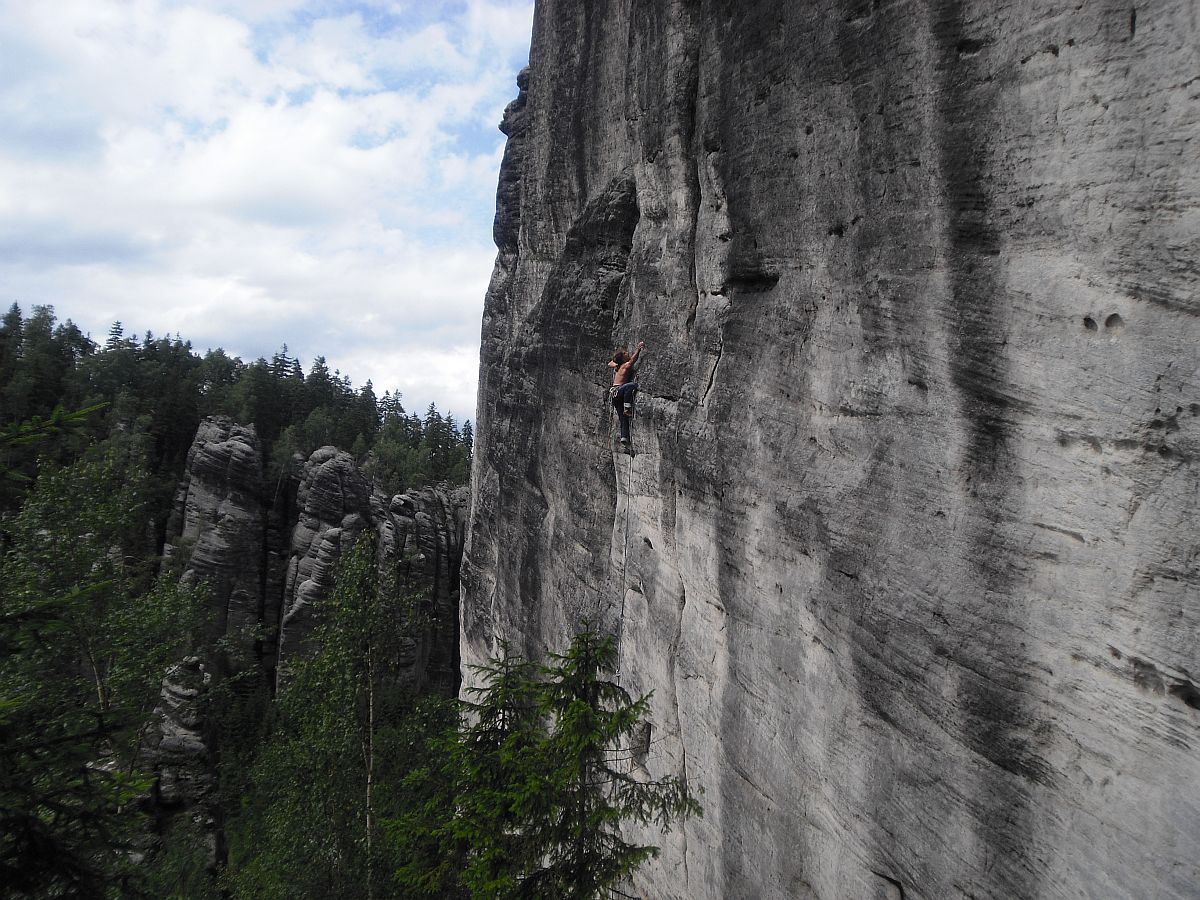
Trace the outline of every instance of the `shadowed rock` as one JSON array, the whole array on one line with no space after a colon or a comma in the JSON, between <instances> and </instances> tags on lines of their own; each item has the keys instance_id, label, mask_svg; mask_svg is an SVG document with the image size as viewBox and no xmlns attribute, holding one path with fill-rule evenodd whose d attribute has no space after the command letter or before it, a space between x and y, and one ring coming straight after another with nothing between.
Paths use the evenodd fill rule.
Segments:
<instances>
[{"instance_id":1,"label":"shadowed rock","mask_svg":"<svg viewBox=\"0 0 1200 900\"><path fill-rule=\"evenodd\" d=\"M410 664L405 675L415 688L447 693L457 689L458 570L461 558L467 503L467 490L418 489L391 498L373 489L348 454L327 446L314 452L303 468L296 503L300 515L291 535L291 553L284 590L279 646L279 680L285 681L288 662L304 654L310 637L319 620L319 606L334 590L338 561L366 528L377 533L377 559L381 572L395 575L398 589L417 593L428 621L421 635L412 635L413 646Z\"/></svg>"},{"instance_id":2,"label":"shadowed rock","mask_svg":"<svg viewBox=\"0 0 1200 900\"><path fill-rule=\"evenodd\" d=\"M332 591L340 555L365 528L376 532L380 569L394 575L399 588L414 595L421 612L419 629L409 635L410 652L398 677L416 691L451 697L459 686L458 625L459 573L469 498L466 488L419 488L390 498L372 488L350 455L325 446L300 463L298 476L281 475L271 491L264 490L260 447L253 426L242 426L220 416L204 420L194 440L169 524L164 570L178 572L184 584L207 583L213 612L212 639L232 637L241 642L239 654L218 656L220 664L250 665L267 686L286 679L286 667L303 657L323 599ZM150 805L160 833L167 833L183 814L191 817L210 844L214 865L223 839L213 795L216 753L211 725L202 720L204 690L210 678L196 658L174 667L164 681L155 724L146 737L145 750L158 777ZM252 692L256 682L242 678L233 689Z\"/></svg>"},{"instance_id":3,"label":"shadowed rock","mask_svg":"<svg viewBox=\"0 0 1200 900\"><path fill-rule=\"evenodd\" d=\"M208 583L213 611L213 627L215 635L246 635L245 640L254 642L253 632L263 620L264 526L265 518L261 451L254 427L239 425L224 417L211 417L202 422L188 454L185 474L176 495L175 507L168 525L168 541L163 551L166 561L179 563L181 584Z\"/></svg>"}]
</instances>

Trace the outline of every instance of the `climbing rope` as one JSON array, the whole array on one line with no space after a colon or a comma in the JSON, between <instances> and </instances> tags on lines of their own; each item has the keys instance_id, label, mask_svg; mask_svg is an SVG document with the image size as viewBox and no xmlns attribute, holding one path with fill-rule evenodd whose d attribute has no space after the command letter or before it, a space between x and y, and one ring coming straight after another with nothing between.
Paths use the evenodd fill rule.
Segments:
<instances>
[{"instance_id":1,"label":"climbing rope","mask_svg":"<svg viewBox=\"0 0 1200 900\"><path fill-rule=\"evenodd\" d=\"M627 495L627 500L624 518L623 554L621 571L620 604L620 612L617 633L617 655L616 682L620 687L621 679L621 665L627 591L627 567L629 543L630 507L632 492L633 466L634 458L631 453L628 458Z\"/></svg>"},{"instance_id":2,"label":"climbing rope","mask_svg":"<svg viewBox=\"0 0 1200 900\"><path fill-rule=\"evenodd\" d=\"M621 684L621 657L625 616L627 585L627 567L629 543L630 510L627 502L624 518L623 548L620 584L620 612L616 632L617 667L615 674L617 686ZM615 452L613 445L613 431L615 407L610 401L611 394L606 391L605 400L609 410L608 425L609 450L611 454ZM627 497L631 497L632 493L634 455L632 451L632 430L631 430L628 456ZM620 486L618 481L617 489L619 493Z\"/></svg>"}]
</instances>

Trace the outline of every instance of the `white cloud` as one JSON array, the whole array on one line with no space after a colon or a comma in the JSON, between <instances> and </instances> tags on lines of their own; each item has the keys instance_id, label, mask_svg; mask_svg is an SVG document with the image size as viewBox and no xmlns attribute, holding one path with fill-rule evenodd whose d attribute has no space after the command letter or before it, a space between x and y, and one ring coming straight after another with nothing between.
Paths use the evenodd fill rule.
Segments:
<instances>
[{"instance_id":1,"label":"white cloud","mask_svg":"<svg viewBox=\"0 0 1200 900\"><path fill-rule=\"evenodd\" d=\"M468 0L464 3L184 2L177 0L77 0L22 4L0 2L0 290L25 307L47 302L99 336L119 317L130 331L180 332L200 347L220 345L249 357L268 355L283 342L306 361L320 353L358 383L372 377L378 392L399 386L414 409L436 400L462 417L473 416L479 318L494 251L490 236L502 137L495 128L500 108L515 94L514 76L527 58L532 9L529 0Z\"/></svg>"}]
</instances>

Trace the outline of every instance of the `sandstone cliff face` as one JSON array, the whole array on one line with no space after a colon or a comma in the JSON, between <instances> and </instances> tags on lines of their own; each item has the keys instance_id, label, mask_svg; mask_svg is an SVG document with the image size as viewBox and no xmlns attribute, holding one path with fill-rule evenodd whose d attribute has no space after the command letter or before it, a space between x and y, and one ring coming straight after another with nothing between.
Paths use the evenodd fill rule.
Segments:
<instances>
[{"instance_id":1,"label":"sandstone cliff face","mask_svg":"<svg viewBox=\"0 0 1200 900\"><path fill-rule=\"evenodd\" d=\"M457 630L459 577L468 500L466 488L447 491L430 488L418 489L390 498L372 488L348 454L327 446L314 452L304 467L297 496L298 521L291 534L291 552L284 590L279 645L280 679L285 678L288 663L302 653L317 622L316 604L332 592L337 562L366 528L376 531L379 565L397 574L400 589L419 591L429 621L424 634L413 636L409 670L405 675L418 688L446 694L457 688Z\"/></svg>"},{"instance_id":2,"label":"sandstone cliff face","mask_svg":"<svg viewBox=\"0 0 1200 900\"><path fill-rule=\"evenodd\" d=\"M496 226L499 254L485 308L473 504L462 615L464 663L479 662L502 637L531 653L561 646L582 615L597 616L620 636L622 684L654 695L650 773L681 772L704 791L705 816L666 838L663 857L638 877L642 894L655 897L1192 897L1200 880L1200 564L1196 520L1200 507L1200 164L1200 15L1191 0L1141 4L1001 2L545 0L537 6L528 83L510 110ZM605 362L614 345L647 341L634 457L612 454Z\"/></svg>"},{"instance_id":3,"label":"sandstone cliff face","mask_svg":"<svg viewBox=\"0 0 1200 900\"><path fill-rule=\"evenodd\" d=\"M168 527L164 556L186 584L207 583L213 606L213 638L234 638L239 652L221 659L221 665L252 666L262 685L275 684L306 651L306 643L317 621L315 604L332 590L336 565L342 552L365 527L376 531L380 566L396 573L401 587L420 596L423 626L411 636L405 670L395 674L416 691L450 697L459 686L458 622L459 578L469 500L467 488L419 488L389 498L372 488L349 455L330 447L321 448L301 465L298 477L283 476L269 492L264 488L262 454L254 427L239 425L222 416L202 422L191 449ZM216 736L205 716L206 691L212 680L197 657L175 665L164 680L154 727L143 742L157 778L148 800L159 834L167 834L187 816L215 865L224 852L224 836L216 794Z\"/></svg>"},{"instance_id":4,"label":"sandstone cliff face","mask_svg":"<svg viewBox=\"0 0 1200 900\"><path fill-rule=\"evenodd\" d=\"M209 583L214 607L213 625L216 635L249 633L263 621L264 531L265 518L261 451L254 427L236 424L224 417L212 417L202 422L188 454L185 473L177 493L164 554L168 560L177 559L182 568L181 581L186 584Z\"/></svg>"},{"instance_id":5,"label":"sandstone cliff face","mask_svg":"<svg viewBox=\"0 0 1200 900\"><path fill-rule=\"evenodd\" d=\"M170 669L163 680L159 704L155 710L155 727L148 730L142 748L152 762L155 779L148 806L154 817L156 832L161 835L178 826L181 815L190 818L195 828L192 833L205 841L209 864L214 867L223 850L223 833L219 821L219 803L216 795L217 781L210 723L205 721L206 692L212 680L198 657L189 657Z\"/></svg>"},{"instance_id":6,"label":"sandstone cliff face","mask_svg":"<svg viewBox=\"0 0 1200 900\"><path fill-rule=\"evenodd\" d=\"M455 691L459 679L457 630L459 577L469 499L467 488L425 487L390 497L374 489L348 454L331 447L320 448L303 462L296 477L283 477L271 492L264 489L262 456L254 426L241 426L224 417L211 417L201 425L188 456L187 469L176 496L163 556L179 570L184 583L206 582L211 588L216 636L245 634L247 647L255 646L266 676L274 677L276 664L296 660L315 624L313 604L329 595L340 555L366 527L376 531L380 566L397 572L403 588L419 594L429 623L425 633L414 636L412 677L416 686L443 694Z\"/></svg>"},{"instance_id":7,"label":"sandstone cliff face","mask_svg":"<svg viewBox=\"0 0 1200 900\"><path fill-rule=\"evenodd\" d=\"M351 455L325 446L314 452L302 469L297 497L298 520L291 533L290 553L284 590L279 642L281 678L290 657L303 654L306 641L316 623L314 605L329 596L333 589L337 564L344 550L349 548L370 521L371 485L358 470Z\"/></svg>"}]
</instances>

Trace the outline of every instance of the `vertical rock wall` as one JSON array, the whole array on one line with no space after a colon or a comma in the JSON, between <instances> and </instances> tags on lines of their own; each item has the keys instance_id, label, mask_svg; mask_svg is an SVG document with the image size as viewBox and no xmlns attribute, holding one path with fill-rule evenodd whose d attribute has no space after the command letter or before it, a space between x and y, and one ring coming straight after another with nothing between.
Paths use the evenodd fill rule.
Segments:
<instances>
[{"instance_id":1,"label":"vertical rock wall","mask_svg":"<svg viewBox=\"0 0 1200 900\"><path fill-rule=\"evenodd\" d=\"M705 817L664 838L664 855L639 877L642 894L657 897L1192 897L1200 880L1200 529L1200 163L1200 12L1192 0L1122 3L699 0L540 1L529 67L503 125L509 139L497 200L497 262L485 307L473 503L462 614L464 663L479 662L503 638L533 654L559 646L584 615L620 634L622 683L654 694L651 773L682 773L704 790ZM605 362L614 344L648 343L632 457L612 454Z\"/></svg>"},{"instance_id":2,"label":"vertical rock wall","mask_svg":"<svg viewBox=\"0 0 1200 900\"><path fill-rule=\"evenodd\" d=\"M335 570L341 554L365 528L377 533L379 565L396 574L399 586L420 596L423 626L410 636L411 649L400 677L417 692L451 696L459 685L458 623L459 577L468 502L466 488L425 487L389 498L372 488L349 455L329 446L318 450L301 466L298 477L282 476L270 493L264 487L261 449L253 426L242 426L220 416L202 422L189 454L170 521L164 557L185 584L207 584L211 605L212 639L231 638L240 647L222 664L253 665L260 685L274 685L303 654L319 614L319 603L333 589ZM164 680L155 727L146 737L145 748L158 778L151 801L160 831L169 831L179 813L192 817L211 846L214 861L223 853L223 835L215 796L217 751L211 722L204 721L205 694L213 673L205 672L198 657L177 664Z\"/></svg>"},{"instance_id":3,"label":"vertical rock wall","mask_svg":"<svg viewBox=\"0 0 1200 900\"><path fill-rule=\"evenodd\" d=\"M254 426L241 426L224 417L211 417L201 424L191 450L170 520L164 555L186 584L206 583L211 591L214 636L244 636L259 652L265 674L273 679L277 665L296 660L316 623L313 606L331 593L340 555L365 528L377 532L380 566L398 572L403 588L418 593L429 621L425 634L414 635L412 678L417 686L446 695L458 685L458 591L468 498L466 488L420 487L390 498L375 489L348 454L330 446L318 449L301 465L297 477L282 477L269 497L264 488L262 456Z\"/></svg>"},{"instance_id":4,"label":"vertical rock wall","mask_svg":"<svg viewBox=\"0 0 1200 900\"><path fill-rule=\"evenodd\" d=\"M244 634L253 642L252 632L263 622L264 532L265 517L262 456L254 426L241 426L224 417L211 417L202 422L188 454L185 472L176 495L175 506L168 524L164 558L179 565L183 584L207 583L211 591L212 626L216 636Z\"/></svg>"},{"instance_id":5,"label":"vertical rock wall","mask_svg":"<svg viewBox=\"0 0 1200 900\"><path fill-rule=\"evenodd\" d=\"M457 629L459 581L467 503L466 490L415 489L389 498L372 487L349 454L327 446L314 452L303 468L297 498L298 519L291 536L291 552L284 589L279 644L280 680L285 679L288 664L303 655L309 639L319 620L318 604L333 592L338 561L366 529L376 533L379 566L395 575L398 589L419 592L428 621L423 634L412 636L412 650L407 672L400 674L410 679L414 688L447 695L458 687Z\"/></svg>"}]
</instances>

